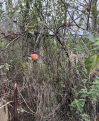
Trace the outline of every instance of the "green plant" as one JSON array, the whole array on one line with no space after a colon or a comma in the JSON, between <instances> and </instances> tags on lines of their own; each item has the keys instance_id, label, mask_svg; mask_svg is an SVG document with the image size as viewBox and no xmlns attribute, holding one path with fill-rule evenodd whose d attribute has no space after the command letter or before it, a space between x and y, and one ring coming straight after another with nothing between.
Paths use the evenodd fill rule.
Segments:
<instances>
[{"instance_id":1,"label":"green plant","mask_svg":"<svg viewBox=\"0 0 99 121\"><path fill-rule=\"evenodd\" d=\"M63 81L59 82L60 86L65 88L65 85Z\"/></svg>"},{"instance_id":2,"label":"green plant","mask_svg":"<svg viewBox=\"0 0 99 121\"><path fill-rule=\"evenodd\" d=\"M99 38L95 38L94 40L93 47L94 45L94 50L92 51L92 55L91 55L86 59L85 64L85 68L86 68L88 73L90 73L92 69L97 69L99 66L99 55L97 49L98 51L99 45Z\"/></svg>"},{"instance_id":3,"label":"green plant","mask_svg":"<svg viewBox=\"0 0 99 121\"><path fill-rule=\"evenodd\" d=\"M75 110L76 108L76 112L74 113L79 114L80 114L81 118L82 116L82 121L85 120L86 121L90 121L88 118L88 117L87 113L86 115L84 111L85 105L86 100L87 102L87 96L90 100L91 101L87 103L91 104L91 105L90 106L91 110L95 110L91 108L91 106L92 105L93 105L95 101L98 101L99 93L99 77L96 77L96 78L89 87L88 82L86 81L83 82L88 85L88 88L91 90L88 91L86 87L81 89L78 93L77 96L75 93L76 97L72 103L70 104L71 110ZM78 97L80 94L80 99L78 99Z\"/></svg>"}]
</instances>

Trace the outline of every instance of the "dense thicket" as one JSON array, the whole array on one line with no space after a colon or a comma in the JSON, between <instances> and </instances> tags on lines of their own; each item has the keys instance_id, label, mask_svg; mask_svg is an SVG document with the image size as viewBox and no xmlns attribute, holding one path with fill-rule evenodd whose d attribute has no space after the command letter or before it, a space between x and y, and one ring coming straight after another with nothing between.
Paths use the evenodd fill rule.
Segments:
<instances>
[{"instance_id":1,"label":"dense thicket","mask_svg":"<svg viewBox=\"0 0 99 121\"><path fill-rule=\"evenodd\" d=\"M94 67L98 67L98 63L96 63L98 59L98 50L99 36L98 32L99 14L97 6L99 1L97 0L88 0L90 1L82 0L35 0L7 0L0 3L1 8L0 9L1 14L0 15L0 97L6 99L9 103L9 101L13 101L13 92L14 84L17 83L18 87L18 120L20 121L24 120L29 121L78 121L95 121L98 111L98 102L99 88L98 79L99 72L96 70L91 71ZM9 107L9 117L13 119L13 102ZM38 61L31 60L31 54L35 54L34 53L38 55ZM88 56L90 58L86 60L86 64L85 61ZM86 73L90 71L90 74Z\"/></svg>"}]
</instances>

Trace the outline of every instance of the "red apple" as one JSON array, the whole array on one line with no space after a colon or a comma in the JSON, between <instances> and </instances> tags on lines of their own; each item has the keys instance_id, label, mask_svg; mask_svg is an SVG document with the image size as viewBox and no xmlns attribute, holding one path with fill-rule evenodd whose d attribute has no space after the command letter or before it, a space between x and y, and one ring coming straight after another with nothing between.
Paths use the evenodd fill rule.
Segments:
<instances>
[{"instance_id":1,"label":"red apple","mask_svg":"<svg viewBox=\"0 0 99 121\"><path fill-rule=\"evenodd\" d=\"M10 39L10 35L11 36L9 32L5 32L7 33L4 33L5 38Z\"/></svg>"},{"instance_id":2,"label":"red apple","mask_svg":"<svg viewBox=\"0 0 99 121\"><path fill-rule=\"evenodd\" d=\"M15 37L15 35L10 35L10 39L14 39Z\"/></svg>"},{"instance_id":3,"label":"red apple","mask_svg":"<svg viewBox=\"0 0 99 121\"><path fill-rule=\"evenodd\" d=\"M4 34L5 38L12 39L16 38L14 37L16 36L8 32L7 32L5 33Z\"/></svg>"},{"instance_id":4,"label":"red apple","mask_svg":"<svg viewBox=\"0 0 99 121\"><path fill-rule=\"evenodd\" d=\"M70 27L72 23L70 22L68 24Z\"/></svg>"},{"instance_id":5,"label":"red apple","mask_svg":"<svg viewBox=\"0 0 99 121\"><path fill-rule=\"evenodd\" d=\"M90 7L87 7L87 11L89 12L90 11Z\"/></svg>"},{"instance_id":6,"label":"red apple","mask_svg":"<svg viewBox=\"0 0 99 121\"><path fill-rule=\"evenodd\" d=\"M38 59L38 55L36 54L31 54L31 58L34 60L37 60Z\"/></svg>"},{"instance_id":7,"label":"red apple","mask_svg":"<svg viewBox=\"0 0 99 121\"><path fill-rule=\"evenodd\" d=\"M59 54L59 53L58 49L56 53Z\"/></svg>"},{"instance_id":8,"label":"red apple","mask_svg":"<svg viewBox=\"0 0 99 121\"><path fill-rule=\"evenodd\" d=\"M66 26L66 23L63 23L63 27Z\"/></svg>"},{"instance_id":9,"label":"red apple","mask_svg":"<svg viewBox=\"0 0 99 121\"><path fill-rule=\"evenodd\" d=\"M10 34L7 32L3 34L6 36Z\"/></svg>"}]
</instances>

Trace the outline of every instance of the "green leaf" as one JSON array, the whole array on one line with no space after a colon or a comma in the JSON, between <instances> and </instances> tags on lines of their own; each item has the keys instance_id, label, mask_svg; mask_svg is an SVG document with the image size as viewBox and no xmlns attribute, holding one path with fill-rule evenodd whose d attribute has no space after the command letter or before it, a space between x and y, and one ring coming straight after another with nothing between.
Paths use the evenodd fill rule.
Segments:
<instances>
[{"instance_id":1,"label":"green leaf","mask_svg":"<svg viewBox=\"0 0 99 121\"><path fill-rule=\"evenodd\" d=\"M99 63L99 59L98 55L92 55L88 57L85 62L85 68L86 68L88 73L90 73L92 69L96 69L97 68Z\"/></svg>"},{"instance_id":2,"label":"green leaf","mask_svg":"<svg viewBox=\"0 0 99 121\"><path fill-rule=\"evenodd\" d=\"M80 21L81 19L81 21L85 19L82 17L81 17Z\"/></svg>"},{"instance_id":3,"label":"green leaf","mask_svg":"<svg viewBox=\"0 0 99 121\"><path fill-rule=\"evenodd\" d=\"M25 31L32 29L34 29L34 26L30 26L26 27Z\"/></svg>"},{"instance_id":4,"label":"green leaf","mask_svg":"<svg viewBox=\"0 0 99 121\"><path fill-rule=\"evenodd\" d=\"M61 84L65 83L61 81L62 82L58 82Z\"/></svg>"},{"instance_id":5,"label":"green leaf","mask_svg":"<svg viewBox=\"0 0 99 121\"><path fill-rule=\"evenodd\" d=\"M9 70L10 65L7 63L5 65L5 69L8 70Z\"/></svg>"},{"instance_id":6,"label":"green leaf","mask_svg":"<svg viewBox=\"0 0 99 121\"><path fill-rule=\"evenodd\" d=\"M17 60L15 59L11 60L10 61L11 65L15 66L13 65L17 64Z\"/></svg>"},{"instance_id":7,"label":"green leaf","mask_svg":"<svg viewBox=\"0 0 99 121\"><path fill-rule=\"evenodd\" d=\"M60 84L62 88L63 86L65 89L65 85L64 84Z\"/></svg>"},{"instance_id":8,"label":"green leaf","mask_svg":"<svg viewBox=\"0 0 99 121\"><path fill-rule=\"evenodd\" d=\"M42 21L37 24L41 25L46 26L48 25L44 24Z\"/></svg>"},{"instance_id":9,"label":"green leaf","mask_svg":"<svg viewBox=\"0 0 99 121\"><path fill-rule=\"evenodd\" d=\"M87 95L88 94L82 94L81 97L85 98Z\"/></svg>"},{"instance_id":10,"label":"green leaf","mask_svg":"<svg viewBox=\"0 0 99 121\"><path fill-rule=\"evenodd\" d=\"M98 44L99 46L99 41L98 41L93 44L97 46Z\"/></svg>"},{"instance_id":11,"label":"green leaf","mask_svg":"<svg viewBox=\"0 0 99 121\"><path fill-rule=\"evenodd\" d=\"M34 35L34 30L33 32L31 31L28 32Z\"/></svg>"},{"instance_id":12,"label":"green leaf","mask_svg":"<svg viewBox=\"0 0 99 121\"><path fill-rule=\"evenodd\" d=\"M35 22L33 21L32 21L28 23L27 26L27 27L31 24Z\"/></svg>"},{"instance_id":13,"label":"green leaf","mask_svg":"<svg viewBox=\"0 0 99 121\"><path fill-rule=\"evenodd\" d=\"M4 65L0 65L0 69L4 67Z\"/></svg>"},{"instance_id":14,"label":"green leaf","mask_svg":"<svg viewBox=\"0 0 99 121\"><path fill-rule=\"evenodd\" d=\"M29 68L30 67L30 63L26 62L26 64Z\"/></svg>"},{"instance_id":15,"label":"green leaf","mask_svg":"<svg viewBox=\"0 0 99 121\"><path fill-rule=\"evenodd\" d=\"M32 60L31 56L30 58L29 56L28 59Z\"/></svg>"},{"instance_id":16,"label":"green leaf","mask_svg":"<svg viewBox=\"0 0 99 121\"><path fill-rule=\"evenodd\" d=\"M88 36L87 37L91 42L95 42L93 38L95 37L91 34Z\"/></svg>"},{"instance_id":17,"label":"green leaf","mask_svg":"<svg viewBox=\"0 0 99 121\"><path fill-rule=\"evenodd\" d=\"M23 113L25 111L22 107L21 112Z\"/></svg>"},{"instance_id":18,"label":"green leaf","mask_svg":"<svg viewBox=\"0 0 99 121\"><path fill-rule=\"evenodd\" d=\"M7 82L7 79L4 79L4 82Z\"/></svg>"},{"instance_id":19,"label":"green leaf","mask_svg":"<svg viewBox=\"0 0 99 121\"><path fill-rule=\"evenodd\" d=\"M95 38L94 40L99 40L99 38Z\"/></svg>"}]
</instances>

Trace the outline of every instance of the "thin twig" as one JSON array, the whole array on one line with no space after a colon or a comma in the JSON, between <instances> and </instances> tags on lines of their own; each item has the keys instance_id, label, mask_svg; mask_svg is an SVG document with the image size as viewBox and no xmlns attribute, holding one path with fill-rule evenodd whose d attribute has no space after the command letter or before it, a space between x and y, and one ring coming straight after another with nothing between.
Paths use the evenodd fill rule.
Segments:
<instances>
[{"instance_id":1,"label":"thin twig","mask_svg":"<svg viewBox=\"0 0 99 121\"><path fill-rule=\"evenodd\" d=\"M24 98L20 92L19 89L18 91L26 105L29 110L34 114L36 113L32 111L29 107Z\"/></svg>"}]
</instances>

